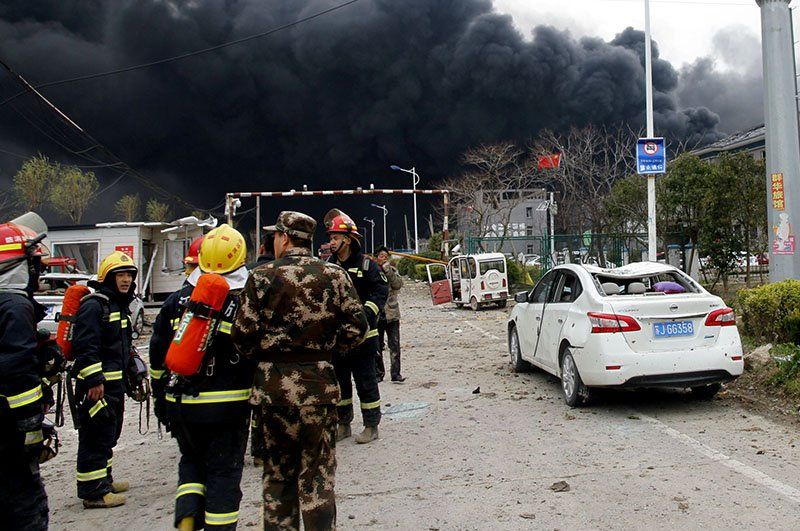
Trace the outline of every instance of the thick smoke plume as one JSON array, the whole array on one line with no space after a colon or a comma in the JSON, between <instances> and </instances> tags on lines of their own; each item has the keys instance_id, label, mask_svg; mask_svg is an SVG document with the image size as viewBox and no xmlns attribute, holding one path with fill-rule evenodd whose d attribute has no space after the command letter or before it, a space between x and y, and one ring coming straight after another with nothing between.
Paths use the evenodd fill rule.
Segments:
<instances>
[{"instance_id":1,"label":"thick smoke plume","mask_svg":"<svg viewBox=\"0 0 800 531\"><path fill-rule=\"evenodd\" d=\"M527 39L514 28L511 17L493 12L491 0L364 0L351 6L298 27L250 43L148 69L47 89L43 92L131 165L150 175L160 176L168 187L208 206L233 189L288 189L306 183L313 187L374 183L378 186L407 181L386 170L389 163L417 165L431 181L456 170L459 153L477 143L509 139L525 142L543 128L563 129L573 125L629 123L636 130L644 124L644 34L629 27L610 42L589 38L578 41L553 27L539 25ZM159 59L260 32L335 5L339 0L38 0L5 0L0 8L1 56L35 84ZM682 108L678 105L679 73L655 52L654 75L658 133L696 143L719 139L718 116L703 106L703 100L681 91ZM54 158L65 158L7 107L0 109L0 146L33 152L52 149ZM3 173L14 172L8 159Z\"/></svg>"}]
</instances>

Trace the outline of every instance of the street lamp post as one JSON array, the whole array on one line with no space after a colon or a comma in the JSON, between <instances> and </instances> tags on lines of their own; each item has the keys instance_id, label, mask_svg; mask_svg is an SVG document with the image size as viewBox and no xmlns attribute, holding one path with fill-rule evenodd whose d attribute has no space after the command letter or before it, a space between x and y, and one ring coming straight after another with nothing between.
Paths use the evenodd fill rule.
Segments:
<instances>
[{"instance_id":1,"label":"street lamp post","mask_svg":"<svg viewBox=\"0 0 800 531\"><path fill-rule=\"evenodd\" d=\"M372 219L365 217L364 216L364 221L369 222L371 226L370 231L371 229L371 252L374 253L374 231L375 221Z\"/></svg>"},{"instance_id":2,"label":"street lamp post","mask_svg":"<svg viewBox=\"0 0 800 531\"><path fill-rule=\"evenodd\" d=\"M378 205L374 203L370 205L383 211L383 246L387 248L387 220L388 208L384 205Z\"/></svg>"},{"instance_id":3,"label":"street lamp post","mask_svg":"<svg viewBox=\"0 0 800 531\"><path fill-rule=\"evenodd\" d=\"M417 210L417 199L415 191L413 197L414 228L415 249L415 253L419 254L418 235ZM401 171L412 174L413 178L412 183L412 189L415 190L420 178L413 166L410 170L401 168L395 165L391 165L389 169L396 171Z\"/></svg>"}]
</instances>

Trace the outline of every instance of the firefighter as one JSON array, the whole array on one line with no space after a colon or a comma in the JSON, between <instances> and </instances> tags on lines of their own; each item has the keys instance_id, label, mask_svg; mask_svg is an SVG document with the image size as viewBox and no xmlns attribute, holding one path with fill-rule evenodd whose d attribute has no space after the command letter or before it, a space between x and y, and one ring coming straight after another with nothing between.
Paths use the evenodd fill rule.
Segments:
<instances>
[{"instance_id":1,"label":"firefighter","mask_svg":"<svg viewBox=\"0 0 800 531\"><path fill-rule=\"evenodd\" d=\"M176 497L175 524L181 531L195 529L236 529L241 496L240 483L242 474L250 413L249 397L253 378L253 364L234 349L230 338L232 322L237 310L239 294L249 276L245 266L246 248L244 237L232 227L225 224L208 233L203 240L199 253L199 269L189 277L189 283L166 302L174 309L165 309L159 317L151 344L151 366L157 370L165 370L164 360L172 335L171 330L174 317L184 309L180 304L190 296L201 274L216 273L228 282L230 292L222 308L222 313L199 371L196 375L188 377L171 374L164 393L157 397L157 411L164 416L172 434L177 440L181 454ZM166 402L166 408L158 405L162 400Z\"/></svg>"},{"instance_id":2,"label":"firefighter","mask_svg":"<svg viewBox=\"0 0 800 531\"><path fill-rule=\"evenodd\" d=\"M378 427L381 418L379 390L375 363L378 350L377 320L388 298L389 288L385 274L377 264L361 252L360 240L361 236L351 218L337 209L332 209L325 217L326 230L329 235L332 255L328 260L341 266L348 272L363 305L370 327L364 342L350 351L333 359L342 395L338 405L339 423L337 429L337 441L351 436L350 424L353 420L352 377L359 397L364 429L355 439L358 444L368 443L379 438Z\"/></svg>"},{"instance_id":3,"label":"firefighter","mask_svg":"<svg viewBox=\"0 0 800 531\"><path fill-rule=\"evenodd\" d=\"M108 508L123 505L126 499L121 493L130 489L127 481L114 481L112 474L113 450L120 436L124 421L124 402L126 391L123 377L132 351L132 339L129 306L135 295L135 281L138 271L132 259L122 251L114 251L101 261L96 281L92 280L87 284L96 291L84 298L75 316L72 344L74 360L72 375L76 380L75 398L80 422L77 458L77 492L85 508Z\"/></svg>"},{"instance_id":4,"label":"firefighter","mask_svg":"<svg viewBox=\"0 0 800 531\"><path fill-rule=\"evenodd\" d=\"M183 260L185 267L185 276L190 276L192 272L196 270L198 265L198 258L199 250L204 236L200 236L191 242L187 254Z\"/></svg>"},{"instance_id":5,"label":"firefighter","mask_svg":"<svg viewBox=\"0 0 800 531\"><path fill-rule=\"evenodd\" d=\"M32 299L41 269L41 258L36 241L44 236L14 222L0 225L0 528L20 530L46 530L48 526L48 509L47 498L39 470L40 457L43 446L42 424L47 406L37 364L37 336L36 323L44 317L44 308Z\"/></svg>"},{"instance_id":6,"label":"firefighter","mask_svg":"<svg viewBox=\"0 0 800 531\"><path fill-rule=\"evenodd\" d=\"M266 228L273 236L276 260L254 270L243 291L240 310L234 323L233 340L245 356L259 362L255 378L252 402L261 411L262 439L264 447L263 500L263 529L300 529L300 512L306 530L323 530L335 529L336 512L334 492L338 387L332 360L334 352L349 350L361 342L368 329L368 323L353 285L344 270L312 256L310 246L316 223L311 217L298 212L281 212L275 225Z\"/></svg>"}]
</instances>

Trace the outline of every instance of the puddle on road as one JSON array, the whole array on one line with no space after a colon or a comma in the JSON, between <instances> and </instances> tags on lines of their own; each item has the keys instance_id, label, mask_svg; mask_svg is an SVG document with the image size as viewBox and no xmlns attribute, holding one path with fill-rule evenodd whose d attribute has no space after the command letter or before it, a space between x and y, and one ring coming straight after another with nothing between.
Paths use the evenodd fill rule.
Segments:
<instances>
[{"instance_id":1,"label":"puddle on road","mask_svg":"<svg viewBox=\"0 0 800 531\"><path fill-rule=\"evenodd\" d=\"M382 415L396 419L403 418L412 418L426 414L431 404L424 402L409 402L407 403L394 404L385 408L382 412Z\"/></svg>"}]
</instances>

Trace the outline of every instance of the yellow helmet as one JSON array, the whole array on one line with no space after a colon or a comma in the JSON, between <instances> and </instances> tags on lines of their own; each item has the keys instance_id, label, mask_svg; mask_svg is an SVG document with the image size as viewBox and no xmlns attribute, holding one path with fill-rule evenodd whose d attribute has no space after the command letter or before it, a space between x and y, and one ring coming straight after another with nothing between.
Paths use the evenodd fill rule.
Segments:
<instances>
[{"instance_id":1,"label":"yellow helmet","mask_svg":"<svg viewBox=\"0 0 800 531\"><path fill-rule=\"evenodd\" d=\"M126 254L120 251L114 251L103 259L100 264L97 278L98 282L103 282L109 273L125 271L131 272L135 277L139 269L136 267L132 258Z\"/></svg>"},{"instance_id":2,"label":"yellow helmet","mask_svg":"<svg viewBox=\"0 0 800 531\"><path fill-rule=\"evenodd\" d=\"M227 224L223 224L209 232L202 241L199 252L199 266L203 272L210 273L224 274L236 270L245 264L247 251L245 240L241 233Z\"/></svg>"}]
</instances>

